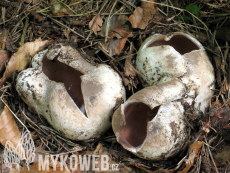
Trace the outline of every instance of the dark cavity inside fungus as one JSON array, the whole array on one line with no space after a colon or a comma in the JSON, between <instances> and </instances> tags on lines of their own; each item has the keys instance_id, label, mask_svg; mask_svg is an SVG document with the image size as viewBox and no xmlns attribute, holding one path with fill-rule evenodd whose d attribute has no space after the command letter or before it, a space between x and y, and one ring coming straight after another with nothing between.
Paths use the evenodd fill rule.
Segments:
<instances>
[{"instance_id":1,"label":"dark cavity inside fungus","mask_svg":"<svg viewBox=\"0 0 230 173\"><path fill-rule=\"evenodd\" d=\"M140 146L144 141L147 135L147 125L148 121L151 121L156 115L158 111L159 107L160 106L153 108L155 109L151 110L150 107L143 103L139 102L135 103L132 103L126 106L124 111L125 119L125 124L120 132L120 136L119 139L126 147L130 148L134 148Z\"/></svg>"},{"instance_id":2,"label":"dark cavity inside fungus","mask_svg":"<svg viewBox=\"0 0 230 173\"><path fill-rule=\"evenodd\" d=\"M185 36L181 35L177 35L173 36L169 41L166 41L164 40L165 36L162 36L160 37L155 41L148 46L149 47L159 46L164 45L169 45L171 46L178 52L182 55L186 53L188 53L194 50L199 50L199 48L195 43Z\"/></svg>"},{"instance_id":3,"label":"dark cavity inside fungus","mask_svg":"<svg viewBox=\"0 0 230 173\"><path fill-rule=\"evenodd\" d=\"M58 61L57 58L58 56L56 57L52 60L47 59L47 56L44 56L42 63L43 63L42 69L44 73L49 79L53 81L58 82L64 83L64 85L68 93L78 107L85 116L87 116L85 110L83 97L81 87L81 80L80 76L83 75L82 73L67 65Z\"/></svg>"}]
</instances>

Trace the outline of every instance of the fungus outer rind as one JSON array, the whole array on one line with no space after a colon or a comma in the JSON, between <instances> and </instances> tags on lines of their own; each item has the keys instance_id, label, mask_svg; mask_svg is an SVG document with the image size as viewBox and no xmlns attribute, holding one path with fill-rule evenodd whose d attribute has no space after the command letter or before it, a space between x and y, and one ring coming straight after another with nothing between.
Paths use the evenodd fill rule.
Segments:
<instances>
[{"instance_id":1,"label":"fungus outer rind","mask_svg":"<svg viewBox=\"0 0 230 173\"><path fill-rule=\"evenodd\" d=\"M138 57L136 61L136 67L139 72L140 75L139 75L141 82L144 87L151 86L167 82L179 77L186 73L186 62L180 53L177 52L173 47L166 45L162 46L152 47L147 47L147 48L143 50L143 49L138 51Z\"/></svg>"},{"instance_id":2,"label":"fungus outer rind","mask_svg":"<svg viewBox=\"0 0 230 173\"><path fill-rule=\"evenodd\" d=\"M161 106L160 107L157 114L152 121L149 122L147 128L147 134L146 139L143 144L142 146L138 147L136 155L142 158L149 159L164 159L165 156L170 157L175 156L173 155L179 154L178 153L184 144L185 139L187 138L186 133L186 126L184 120L184 109L181 103L176 101L172 102L170 102Z\"/></svg>"}]
</instances>

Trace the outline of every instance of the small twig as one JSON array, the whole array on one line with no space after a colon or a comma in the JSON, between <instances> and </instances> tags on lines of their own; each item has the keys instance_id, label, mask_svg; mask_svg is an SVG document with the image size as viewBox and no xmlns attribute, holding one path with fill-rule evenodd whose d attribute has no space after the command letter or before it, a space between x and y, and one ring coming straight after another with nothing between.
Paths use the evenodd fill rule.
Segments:
<instances>
[{"instance_id":1,"label":"small twig","mask_svg":"<svg viewBox=\"0 0 230 173\"><path fill-rule=\"evenodd\" d=\"M230 169L230 161L229 164L226 166L225 173L227 173L228 169L229 171L228 166Z\"/></svg>"},{"instance_id":2,"label":"small twig","mask_svg":"<svg viewBox=\"0 0 230 173\"><path fill-rule=\"evenodd\" d=\"M133 13L133 11L130 6L132 6L135 10L136 6L134 4L128 1L117 0L121 3L128 9ZM127 6L127 4L128 4L128 5Z\"/></svg>"},{"instance_id":3,"label":"small twig","mask_svg":"<svg viewBox=\"0 0 230 173\"><path fill-rule=\"evenodd\" d=\"M83 14L70 15L66 15L54 16L51 17L55 18L70 17L76 17L85 16L91 13L85 13ZM129 13L123 12L125 13L120 12L122 13L116 13L116 15L129 15L133 13ZM101 16L107 16L111 14L109 13L101 13L100 17ZM96 15L98 14L91 14L95 16Z\"/></svg>"},{"instance_id":4,"label":"small twig","mask_svg":"<svg viewBox=\"0 0 230 173\"><path fill-rule=\"evenodd\" d=\"M113 16L112 14L111 16L111 14L113 11L117 3L117 0L115 0L115 1L110 11L110 14L108 17L106 26L105 31L105 42L107 42L108 35L110 26L110 21Z\"/></svg>"},{"instance_id":5,"label":"small twig","mask_svg":"<svg viewBox=\"0 0 230 173\"><path fill-rule=\"evenodd\" d=\"M45 134L48 135L48 133L42 129L29 118L24 112L24 110L23 112L19 106L19 108L21 113L25 116L27 120L35 126ZM53 136L53 137L55 140L56 141L67 151L69 150L67 149L66 149L64 145L60 143L61 142L57 140L56 137Z\"/></svg>"},{"instance_id":6,"label":"small twig","mask_svg":"<svg viewBox=\"0 0 230 173\"><path fill-rule=\"evenodd\" d=\"M208 27L206 26L208 25L204 25L206 24L195 15L191 12L187 10L183 9L168 5L161 3L154 2L143 0L142 1L156 4L163 6L171 7L171 8L181 11L186 11L187 12L201 23L203 24L203 25L207 30L207 32L208 30L211 35L212 35L212 34Z\"/></svg>"},{"instance_id":7,"label":"small twig","mask_svg":"<svg viewBox=\"0 0 230 173\"><path fill-rule=\"evenodd\" d=\"M217 168L214 160L211 152L209 148L209 145L206 145L208 149L210 156L214 166L217 173L219 173L218 169ZM207 142L208 144L206 137L204 136L206 144Z\"/></svg>"},{"instance_id":8,"label":"small twig","mask_svg":"<svg viewBox=\"0 0 230 173\"><path fill-rule=\"evenodd\" d=\"M2 7L2 18L4 24L5 22L5 7Z\"/></svg>"},{"instance_id":9,"label":"small twig","mask_svg":"<svg viewBox=\"0 0 230 173\"><path fill-rule=\"evenodd\" d=\"M225 3L225 4L220 6L209 3L205 3L208 5L212 7L217 9L220 8L224 7L230 3L230 2L229 2Z\"/></svg>"},{"instance_id":10,"label":"small twig","mask_svg":"<svg viewBox=\"0 0 230 173\"><path fill-rule=\"evenodd\" d=\"M230 16L230 13L226 13L228 14L220 14L206 15L202 15L202 17L209 17L207 18L212 17L217 17L226 16Z\"/></svg>"},{"instance_id":11,"label":"small twig","mask_svg":"<svg viewBox=\"0 0 230 173\"><path fill-rule=\"evenodd\" d=\"M111 56L110 55L108 52L108 50L106 50L103 46L101 42L98 42L98 46L101 51L110 58L110 60L114 61L115 59Z\"/></svg>"},{"instance_id":12,"label":"small twig","mask_svg":"<svg viewBox=\"0 0 230 173\"><path fill-rule=\"evenodd\" d=\"M50 152L51 150L45 142L43 141L41 136L39 136L43 144L47 147Z\"/></svg>"},{"instance_id":13,"label":"small twig","mask_svg":"<svg viewBox=\"0 0 230 173\"><path fill-rule=\"evenodd\" d=\"M24 45L25 37L27 32L28 24L29 20L27 16L26 18L26 20L25 24L21 38L21 40L19 44L20 44L20 46Z\"/></svg>"},{"instance_id":14,"label":"small twig","mask_svg":"<svg viewBox=\"0 0 230 173\"><path fill-rule=\"evenodd\" d=\"M0 24L0 25L5 24L13 19L18 17L25 13L31 9L41 4L39 3L36 4L25 11L20 13L19 15L12 16L11 18L1 23Z\"/></svg>"},{"instance_id":15,"label":"small twig","mask_svg":"<svg viewBox=\"0 0 230 173\"><path fill-rule=\"evenodd\" d=\"M9 110L14 116L22 125L24 128L25 126L25 129L29 131L22 121L20 120L10 108L7 104L2 98L1 96L1 100Z\"/></svg>"},{"instance_id":16,"label":"small twig","mask_svg":"<svg viewBox=\"0 0 230 173\"><path fill-rule=\"evenodd\" d=\"M205 24L208 24L218 22L225 19L226 18L228 17L221 17L219 18L205 22Z\"/></svg>"},{"instance_id":17,"label":"small twig","mask_svg":"<svg viewBox=\"0 0 230 173\"><path fill-rule=\"evenodd\" d=\"M197 173L201 172L200 171L201 164L202 160L202 156L201 153L197 164Z\"/></svg>"},{"instance_id":18,"label":"small twig","mask_svg":"<svg viewBox=\"0 0 230 173\"><path fill-rule=\"evenodd\" d=\"M89 38L93 32L93 30L92 29L98 17L101 13L108 1L109 0L105 0L103 3L102 7L97 15L94 20L90 29L90 32L87 37L85 41L85 42L88 41Z\"/></svg>"},{"instance_id":19,"label":"small twig","mask_svg":"<svg viewBox=\"0 0 230 173\"><path fill-rule=\"evenodd\" d=\"M10 33L9 35L13 35L13 34L16 30L17 28L21 23L24 19L25 18L30 14L28 13L23 17L22 17L14 27Z\"/></svg>"},{"instance_id":20,"label":"small twig","mask_svg":"<svg viewBox=\"0 0 230 173\"><path fill-rule=\"evenodd\" d=\"M116 1L113 6L111 10L111 12L108 18L105 32L105 42L107 42L108 36L110 25L110 21L114 15L116 15L125 8L124 7L123 5L119 10L114 13L112 13L113 9L114 9L117 2L118 1Z\"/></svg>"},{"instance_id":21,"label":"small twig","mask_svg":"<svg viewBox=\"0 0 230 173\"><path fill-rule=\"evenodd\" d=\"M63 24L57 20L46 14L42 13L41 14L49 18L57 24L65 28L70 30L71 31L75 34L81 37L82 38L86 38L84 36L78 33L69 27Z\"/></svg>"},{"instance_id":22,"label":"small twig","mask_svg":"<svg viewBox=\"0 0 230 173\"><path fill-rule=\"evenodd\" d=\"M133 53L135 54L126 55L118 58L113 62L117 62L125 59L131 56L134 56L138 53Z\"/></svg>"},{"instance_id":23,"label":"small twig","mask_svg":"<svg viewBox=\"0 0 230 173\"><path fill-rule=\"evenodd\" d=\"M222 135L218 142L215 146L214 148L215 148L219 145L225 140L223 138L222 140Z\"/></svg>"},{"instance_id":24,"label":"small twig","mask_svg":"<svg viewBox=\"0 0 230 173\"><path fill-rule=\"evenodd\" d=\"M209 143L204 142L205 145L213 149L214 150L216 149L208 144Z\"/></svg>"},{"instance_id":25,"label":"small twig","mask_svg":"<svg viewBox=\"0 0 230 173\"><path fill-rule=\"evenodd\" d=\"M63 4L64 5L71 11L75 14L77 14L74 10L70 8L70 6L63 2L59 0L58 1L58 2Z\"/></svg>"}]
</instances>

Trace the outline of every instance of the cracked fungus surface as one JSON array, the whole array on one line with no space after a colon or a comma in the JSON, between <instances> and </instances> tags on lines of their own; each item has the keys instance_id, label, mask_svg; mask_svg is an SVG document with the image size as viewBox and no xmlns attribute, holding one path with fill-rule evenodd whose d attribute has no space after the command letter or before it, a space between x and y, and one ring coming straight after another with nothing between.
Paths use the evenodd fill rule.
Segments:
<instances>
[{"instance_id":1,"label":"cracked fungus surface","mask_svg":"<svg viewBox=\"0 0 230 173\"><path fill-rule=\"evenodd\" d=\"M147 135L147 123L153 119L156 115L158 111L159 107L159 106L154 108L153 110L147 105L143 103L139 102L135 103L132 103L126 106L124 111L125 119L125 124L121 130L120 132L120 136L119 140L125 145L128 147L137 147L141 145L144 141Z\"/></svg>"},{"instance_id":2,"label":"cracked fungus surface","mask_svg":"<svg viewBox=\"0 0 230 173\"><path fill-rule=\"evenodd\" d=\"M178 52L182 55L183 55L190 52L194 50L199 50L199 47L191 40L185 36L181 35L174 35L170 40L166 41L164 40L165 36L160 36L159 38L149 45L147 46L150 47L161 46L165 45L169 45L171 46Z\"/></svg>"},{"instance_id":3,"label":"cracked fungus surface","mask_svg":"<svg viewBox=\"0 0 230 173\"><path fill-rule=\"evenodd\" d=\"M81 112L87 116L86 113L85 108L84 101L81 88L81 80L80 76L81 76L84 74L67 65L63 63L58 61L57 58L58 56L54 58L56 59L50 60L49 61L45 55L42 61L43 64L42 69L43 73L52 81L64 83L66 90L75 103L81 111Z\"/></svg>"}]
</instances>

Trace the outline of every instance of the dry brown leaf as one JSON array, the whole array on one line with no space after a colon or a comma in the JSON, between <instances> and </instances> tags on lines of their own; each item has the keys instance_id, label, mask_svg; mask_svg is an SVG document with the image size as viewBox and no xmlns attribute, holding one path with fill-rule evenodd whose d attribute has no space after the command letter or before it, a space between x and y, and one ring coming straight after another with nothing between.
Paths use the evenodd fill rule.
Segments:
<instances>
[{"instance_id":1,"label":"dry brown leaf","mask_svg":"<svg viewBox=\"0 0 230 173\"><path fill-rule=\"evenodd\" d=\"M10 111L7 107L3 105L4 107L4 108L0 116L0 142L4 147L7 141L9 141L16 147L20 139L20 135L19 130L12 115Z\"/></svg>"},{"instance_id":2,"label":"dry brown leaf","mask_svg":"<svg viewBox=\"0 0 230 173\"><path fill-rule=\"evenodd\" d=\"M222 67L221 66L222 60L220 56L216 56L214 58L217 69L218 68Z\"/></svg>"},{"instance_id":3,"label":"dry brown leaf","mask_svg":"<svg viewBox=\"0 0 230 173\"><path fill-rule=\"evenodd\" d=\"M111 24L110 26L109 33L108 35L108 38L115 38L113 37L120 38L129 37L133 37L132 32L130 29L124 27L124 25L127 21L127 17L124 15L120 15L116 16L112 16L115 18L115 25L113 28Z\"/></svg>"},{"instance_id":4,"label":"dry brown leaf","mask_svg":"<svg viewBox=\"0 0 230 173\"><path fill-rule=\"evenodd\" d=\"M66 29L65 29L63 33L64 33L65 37L69 40L69 35L71 32L72 31L68 28Z\"/></svg>"},{"instance_id":5,"label":"dry brown leaf","mask_svg":"<svg viewBox=\"0 0 230 173\"><path fill-rule=\"evenodd\" d=\"M25 69L29 63L32 57L39 51L43 50L46 46L52 42L53 41L49 40L42 41L40 37L39 39L37 39L33 42L29 42L20 47L16 53L14 53L10 59L9 63L7 65L7 69L4 73L2 79L1 77L0 86L2 86L7 79L8 78L17 70L20 71Z\"/></svg>"},{"instance_id":6,"label":"dry brown leaf","mask_svg":"<svg viewBox=\"0 0 230 173\"><path fill-rule=\"evenodd\" d=\"M223 94L227 94L228 90L229 90L229 86L227 81L225 81L225 82L221 90L221 91Z\"/></svg>"},{"instance_id":7,"label":"dry brown leaf","mask_svg":"<svg viewBox=\"0 0 230 173\"><path fill-rule=\"evenodd\" d=\"M73 15L73 12L67 7L63 8L61 8L58 13L61 14Z\"/></svg>"},{"instance_id":8,"label":"dry brown leaf","mask_svg":"<svg viewBox=\"0 0 230 173\"><path fill-rule=\"evenodd\" d=\"M0 49L0 73L2 73L5 68L5 65L9 58L8 59L8 54L6 50Z\"/></svg>"},{"instance_id":9,"label":"dry brown leaf","mask_svg":"<svg viewBox=\"0 0 230 173\"><path fill-rule=\"evenodd\" d=\"M31 12L30 10L30 13L34 18L38 20L38 22L44 21L45 19L46 18L40 15L41 14L36 13L36 10L32 10Z\"/></svg>"},{"instance_id":10,"label":"dry brown leaf","mask_svg":"<svg viewBox=\"0 0 230 173\"><path fill-rule=\"evenodd\" d=\"M125 76L130 77L133 79L135 78L138 73L139 75L139 73L136 69L131 62L132 56L131 56L127 58L126 59L125 63L124 72Z\"/></svg>"},{"instance_id":11,"label":"dry brown leaf","mask_svg":"<svg viewBox=\"0 0 230 173\"><path fill-rule=\"evenodd\" d=\"M139 74L139 73L133 65L132 62L133 55L132 55L134 51L134 48L132 44L131 43L131 48L130 46L128 53L127 51L127 55L131 55L127 58L126 59L125 63L124 72L121 76L122 76L123 82L126 87L129 87L126 89L134 91L133 89L136 88L137 84L139 83L137 79L137 74Z\"/></svg>"},{"instance_id":12,"label":"dry brown leaf","mask_svg":"<svg viewBox=\"0 0 230 173\"><path fill-rule=\"evenodd\" d=\"M220 100L216 100L218 101L213 102L211 106L209 107L211 108L215 105L219 106L218 107L218 108L222 106L222 104Z\"/></svg>"},{"instance_id":13,"label":"dry brown leaf","mask_svg":"<svg viewBox=\"0 0 230 173\"><path fill-rule=\"evenodd\" d=\"M103 44L102 44L107 51L109 52L110 56L116 55L120 55L121 54L126 42L128 37L124 37L126 38L114 39L112 39Z\"/></svg>"},{"instance_id":14,"label":"dry brown leaf","mask_svg":"<svg viewBox=\"0 0 230 173\"><path fill-rule=\"evenodd\" d=\"M93 31L96 36L97 34L97 32L101 30L102 25L103 21L100 16L98 16L92 28ZM89 29L91 29L91 27L96 17L95 15L93 18L89 23Z\"/></svg>"},{"instance_id":15,"label":"dry brown leaf","mask_svg":"<svg viewBox=\"0 0 230 173\"><path fill-rule=\"evenodd\" d=\"M143 24L148 23L156 12L157 11L157 7L155 3L154 4L154 0L149 0L149 2L147 2L143 1L141 5L141 6L143 9L143 21L142 19Z\"/></svg>"},{"instance_id":16,"label":"dry brown leaf","mask_svg":"<svg viewBox=\"0 0 230 173\"><path fill-rule=\"evenodd\" d=\"M119 39L120 38L128 37L132 37L132 31L127 28L124 27L124 25L127 21L127 17L124 15L114 15L110 20L108 31L108 39L114 38L115 37ZM101 29L101 32L99 34L104 37L105 37L106 33L107 24L108 20L108 17L107 17Z\"/></svg>"},{"instance_id":17,"label":"dry brown leaf","mask_svg":"<svg viewBox=\"0 0 230 173\"><path fill-rule=\"evenodd\" d=\"M134 11L132 15L128 18L128 22L129 20L130 22L131 23L133 28L138 28L139 25L142 19L143 15L143 9L141 7L137 7Z\"/></svg>"},{"instance_id":18,"label":"dry brown leaf","mask_svg":"<svg viewBox=\"0 0 230 173\"><path fill-rule=\"evenodd\" d=\"M137 7L134 11L133 13L128 19L132 25L133 28L136 28L145 29L148 24L148 22L152 19L153 15L154 14L155 14L157 9L156 4L152 3L150 3L155 1L153 0L149 0L150 2L142 2L141 7Z\"/></svg>"},{"instance_id":19,"label":"dry brown leaf","mask_svg":"<svg viewBox=\"0 0 230 173\"><path fill-rule=\"evenodd\" d=\"M118 38L133 37L132 32L132 31L126 28L122 27L117 27L110 30L112 31L108 34L108 38L114 38L114 37Z\"/></svg>"},{"instance_id":20,"label":"dry brown leaf","mask_svg":"<svg viewBox=\"0 0 230 173\"><path fill-rule=\"evenodd\" d=\"M191 145L189 151L189 156L187 160L186 158L186 166L183 170L178 172L179 173L187 173L189 170L194 164L194 162L197 157L201 147L202 147L203 143L201 141L197 141Z\"/></svg>"},{"instance_id":21,"label":"dry brown leaf","mask_svg":"<svg viewBox=\"0 0 230 173\"><path fill-rule=\"evenodd\" d=\"M128 57L125 62L124 72L125 78L123 78L124 85L129 87L128 88L130 91L131 87L133 90L133 85L135 88L135 85L134 85L137 74L139 74L139 73L136 69L131 62L132 56L130 57Z\"/></svg>"}]
</instances>

